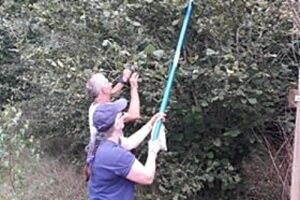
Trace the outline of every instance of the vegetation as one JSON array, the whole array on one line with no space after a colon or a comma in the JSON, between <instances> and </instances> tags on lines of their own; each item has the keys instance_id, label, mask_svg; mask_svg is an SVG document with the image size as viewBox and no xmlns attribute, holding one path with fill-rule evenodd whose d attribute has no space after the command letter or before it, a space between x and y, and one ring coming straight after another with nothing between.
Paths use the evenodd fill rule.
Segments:
<instances>
[{"instance_id":1,"label":"vegetation","mask_svg":"<svg viewBox=\"0 0 300 200\"><path fill-rule=\"evenodd\" d=\"M72 1L52 0L0 0L0 99L1 113L0 136L0 178L7 184L20 180L20 187L6 190L13 190L15 199L39 199L44 198L67 199L84 198L84 184L74 168L83 166L84 158L84 149L89 137L87 114L89 102L85 92L85 82L93 72L102 71L112 80L116 80L126 66L140 73L141 80L139 90L141 98L143 121L158 110L169 64L173 55L181 23L185 1L179 0L113 0L109 1L83 0ZM169 108L167 122L169 151L159 157L157 180L153 186L138 188L137 195L138 199L264 199L283 199L287 198L283 185L289 183L282 181L280 171L271 155L278 150L291 135L294 125L294 113L288 108L286 99L289 88L295 86L299 56L299 42L287 2L283 0L236 0L204 0L195 2L195 7L180 60ZM44 196L37 192L38 188L28 186L26 181L31 180L44 170L56 165L68 167L59 167L52 183L42 175L40 181L45 184ZM62 193L56 188L65 186L57 174L69 174L70 181L83 183L69 187L70 193ZM145 155L144 146L134 153L142 159ZM32 171L35 167L28 164L25 160L38 163L39 169ZM137 123L129 126L129 133L142 124ZM18 172L23 175L8 181L12 174L17 176ZM18 161L19 170L10 164ZM129 95L126 89L121 95ZM15 151L26 152L23 156ZM30 195L23 192L31 190Z\"/></svg>"}]
</instances>

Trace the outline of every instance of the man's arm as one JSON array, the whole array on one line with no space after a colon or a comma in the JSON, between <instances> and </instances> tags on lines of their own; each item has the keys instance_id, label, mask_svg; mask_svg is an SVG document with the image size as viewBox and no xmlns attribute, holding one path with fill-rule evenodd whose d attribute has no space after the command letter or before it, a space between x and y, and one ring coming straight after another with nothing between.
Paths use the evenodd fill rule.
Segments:
<instances>
[{"instance_id":1,"label":"man's arm","mask_svg":"<svg viewBox=\"0 0 300 200\"><path fill-rule=\"evenodd\" d=\"M117 94L121 91L124 86L124 84L120 82L118 82L112 89L112 94L113 96Z\"/></svg>"},{"instance_id":2,"label":"man's arm","mask_svg":"<svg viewBox=\"0 0 300 200\"><path fill-rule=\"evenodd\" d=\"M125 83L127 83L130 77L132 72L130 71L132 70L126 69L123 72L122 78L122 82L119 81L112 89L112 95L114 95L120 92L124 86Z\"/></svg>"},{"instance_id":3,"label":"man's arm","mask_svg":"<svg viewBox=\"0 0 300 200\"><path fill-rule=\"evenodd\" d=\"M133 73L129 81L130 81L130 93L131 97L129 107L127 112L128 114L126 118L123 120L126 122L133 121L139 118L140 118L140 101L138 91L138 75L137 73Z\"/></svg>"}]
</instances>

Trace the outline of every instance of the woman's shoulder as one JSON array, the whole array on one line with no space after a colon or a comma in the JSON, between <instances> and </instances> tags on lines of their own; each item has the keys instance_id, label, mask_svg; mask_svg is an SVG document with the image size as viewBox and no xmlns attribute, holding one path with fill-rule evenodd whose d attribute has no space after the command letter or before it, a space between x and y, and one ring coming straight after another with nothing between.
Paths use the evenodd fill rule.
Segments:
<instances>
[{"instance_id":1,"label":"woman's shoulder","mask_svg":"<svg viewBox=\"0 0 300 200\"><path fill-rule=\"evenodd\" d=\"M127 153L131 153L131 152L123 148L121 145L111 141L107 140L106 141L102 141L104 142L100 145L100 149L102 146L103 153L105 152L106 155L115 154Z\"/></svg>"},{"instance_id":2,"label":"woman's shoulder","mask_svg":"<svg viewBox=\"0 0 300 200\"><path fill-rule=\"evenodd\" d=\"M129 151L125 149L121 146L118 144L114 143L110 141L104 141L99 147L99 151L97 151L97 153L96 157L98 157L98 158L106 163L113 163L118 162L124 158L133 157L134 159L134 155Z\"/></svg>"}]
</instances>

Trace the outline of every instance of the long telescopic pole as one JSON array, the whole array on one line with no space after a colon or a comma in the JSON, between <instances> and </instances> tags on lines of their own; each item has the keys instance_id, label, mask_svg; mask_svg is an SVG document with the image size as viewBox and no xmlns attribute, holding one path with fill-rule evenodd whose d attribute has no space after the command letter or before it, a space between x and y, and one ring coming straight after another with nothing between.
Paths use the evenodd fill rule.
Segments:
<instances>
[{"instance_id":1,"label":"long telescopic pole","mask_svg":"<svg viewBox=\"0 0 300 200\"><path fill-rule=\"evenodd\" d=\"M163 99L161 104L159 113L162 115L165 111L167 105L171 90L172 85L174 78L180 55L184 40L188 24L190 20L192 11L193 0L190 0L188 4L184 19L180 33L176 49L174 58L172 64L171 70L170 70L166 86L164 92ZM152 140L156 140L158 138L161 126L161 120L159 120L154 128L154 131L152 136L151 137Z\"/></svg>"}]
</instances>

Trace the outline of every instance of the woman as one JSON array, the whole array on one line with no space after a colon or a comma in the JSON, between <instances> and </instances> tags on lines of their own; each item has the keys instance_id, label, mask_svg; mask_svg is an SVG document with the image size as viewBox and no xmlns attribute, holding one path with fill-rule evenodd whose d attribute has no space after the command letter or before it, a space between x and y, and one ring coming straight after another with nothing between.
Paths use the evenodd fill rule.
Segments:
<instances>
[{"instance_id":1,"label":"woman","mask_svg":"<svg viewBox=\"0 0 300 200\"><path fill-rule=\"evenodd\" d=\"M101 116L99 112L96 111L94 115L94 124L100 134L98 138L99 146L95 152L95 156L90 164L91 175L89 180L88 189L89 200L134 200L134 187L135 183L147 185L152 183L154 179L156 164L156 160L157 154L161 148L159 141L149 141L148 150L148 157L145 165L141 164L132 153L122 146L122 140L124 124L124 120L127 114L122 112L117 113L118 109L109 109L116 111L111 113L111 119L115 119L113 123L108 123L107 117L104 120L96 116ZM158 113L151 118L151 120L133 135L148 135L152 128L159 115Z\"/></svg>"}]
</instances>

